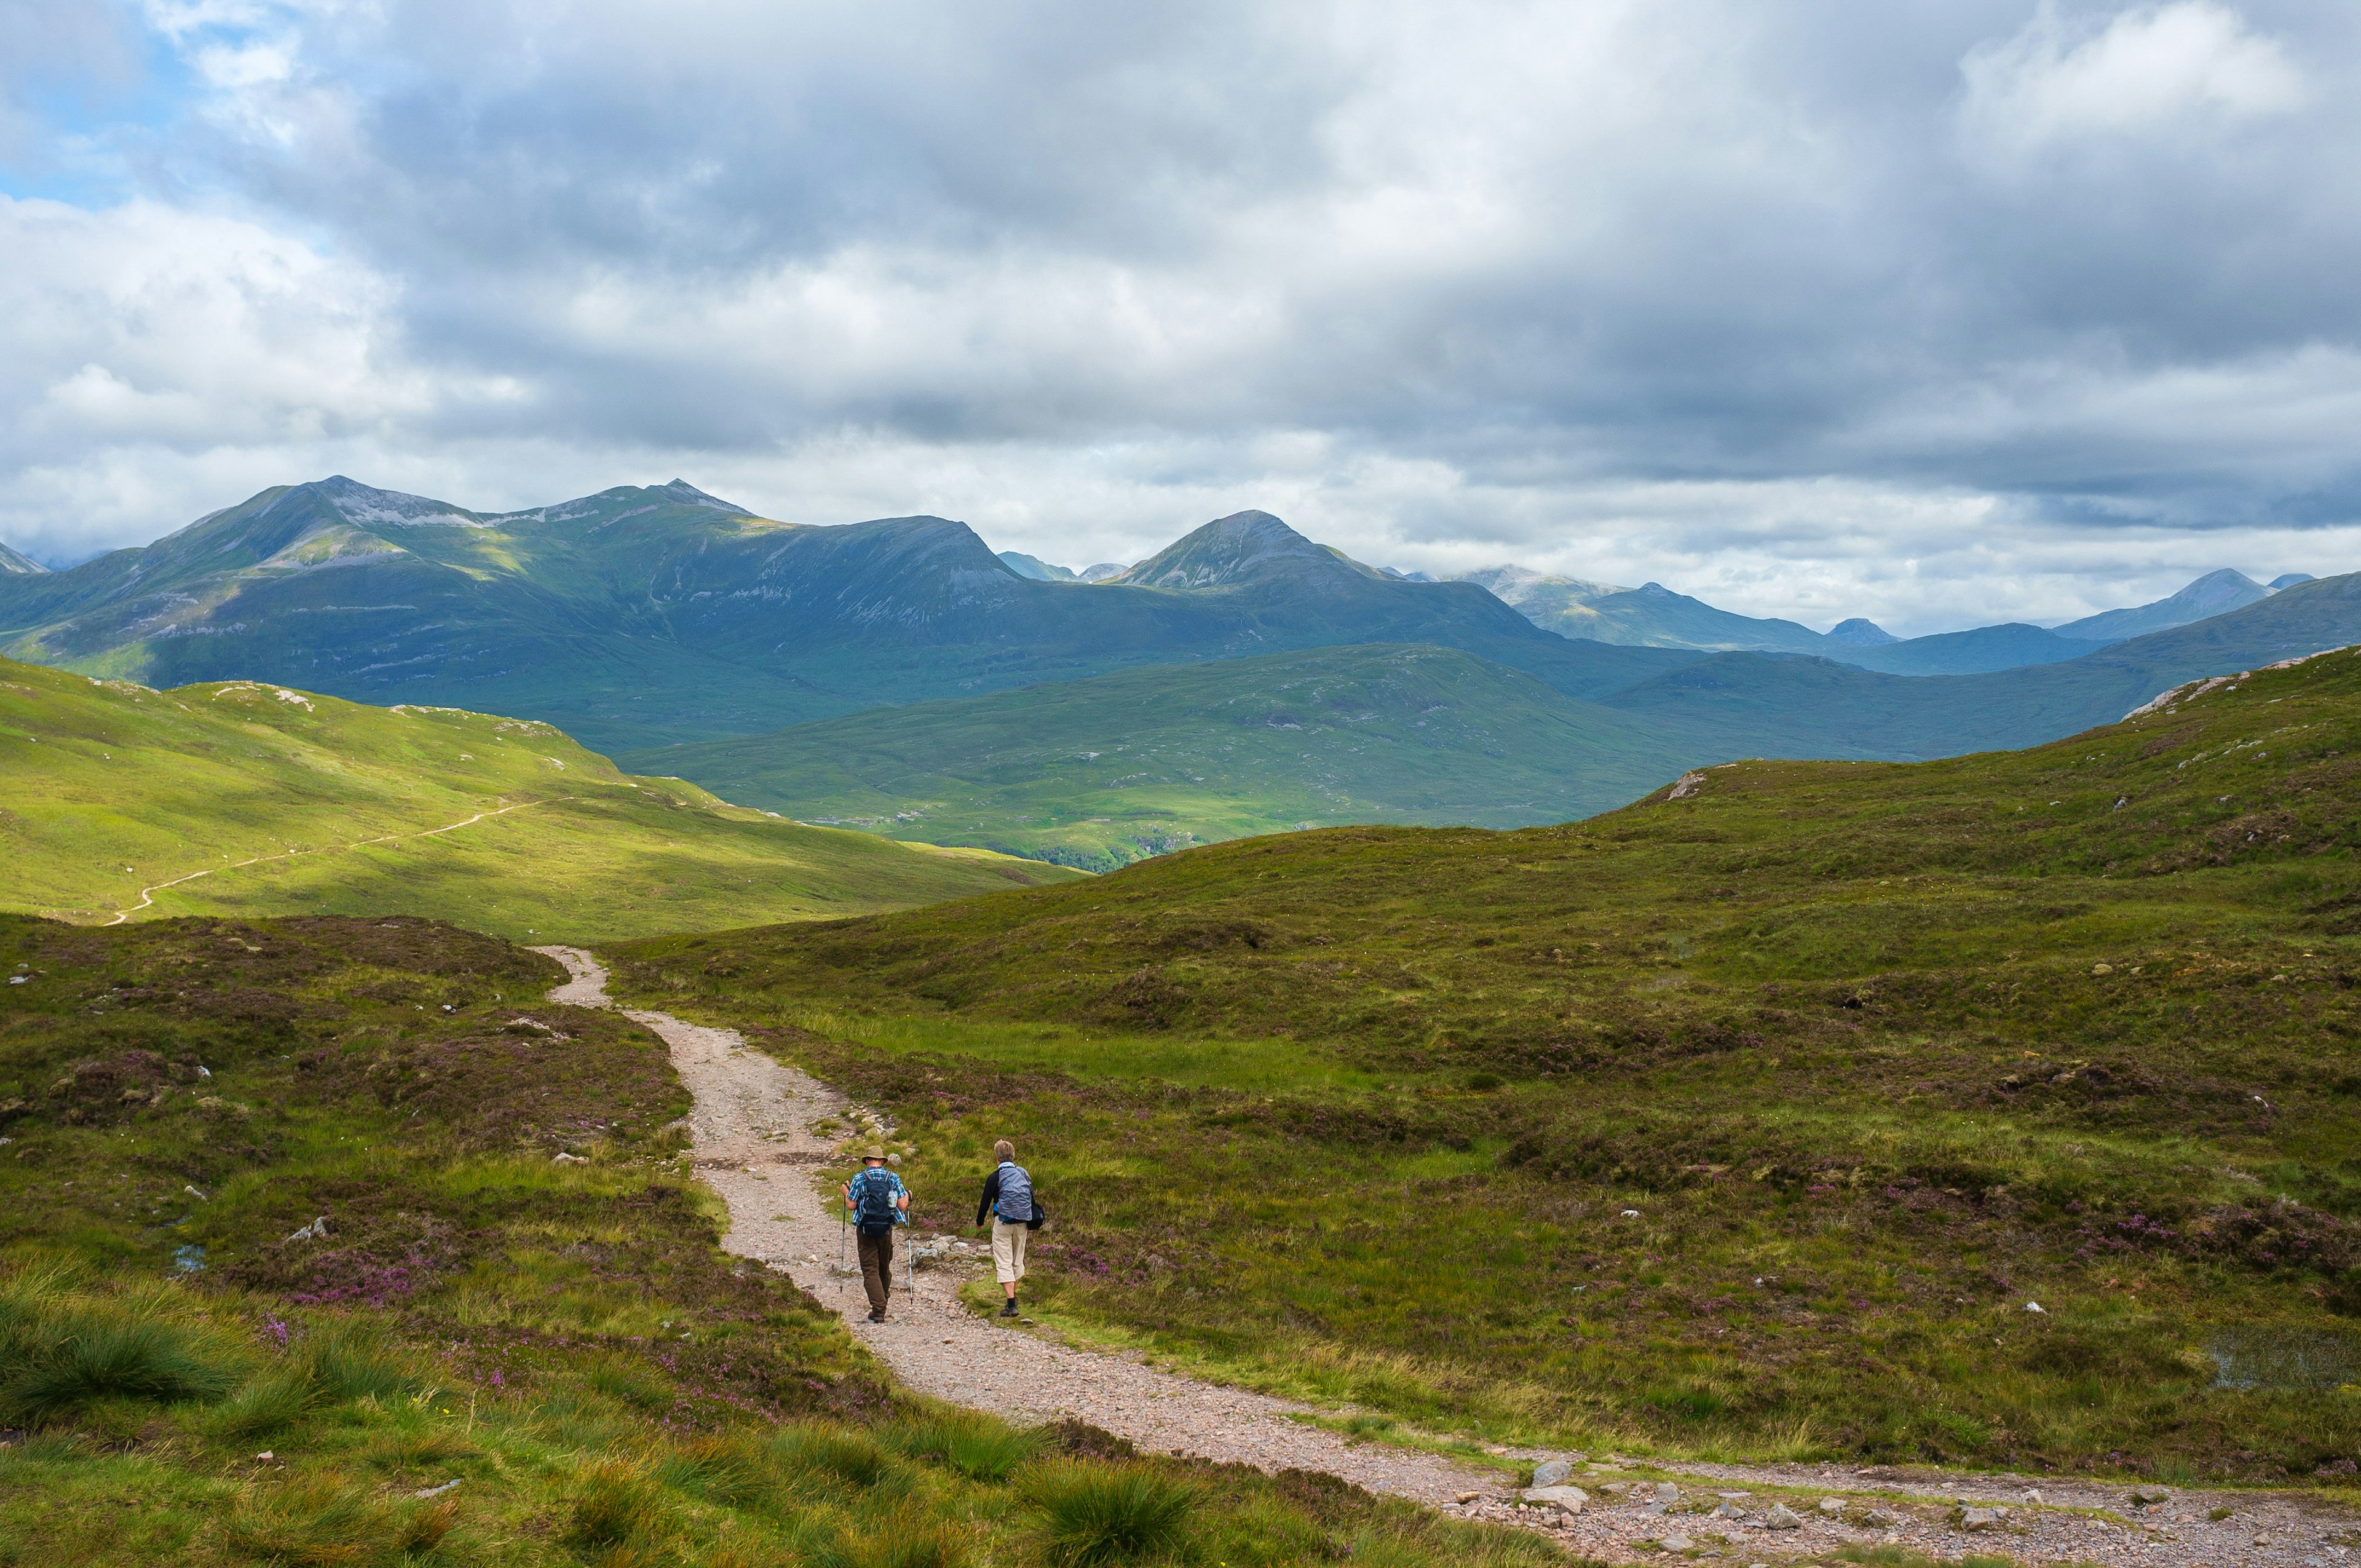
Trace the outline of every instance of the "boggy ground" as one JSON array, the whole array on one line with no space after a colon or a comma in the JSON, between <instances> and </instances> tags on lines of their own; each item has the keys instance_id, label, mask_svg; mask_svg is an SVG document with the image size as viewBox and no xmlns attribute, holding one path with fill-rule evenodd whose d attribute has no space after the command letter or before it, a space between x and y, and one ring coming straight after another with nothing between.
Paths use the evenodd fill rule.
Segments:
<instances>
[{"instance_id":1,"label":"boggy ground","mask_svg":"<svg viewBox=\"0 0 2361 1568\"><path fill-rule=\"evenodd\" d=\"M2346 1488L2361 1456L2361 1187L2357 832L2361 834L2361 656L2348 651L2187 695L2128 722L2034 751L1917 765L1746 763L1708 771L1621 813L1520 833L1358 828L1254 840L1161 859L1092 883L857 920L608 948L628 1000L743 1028L750 1039L896 1119L927 1226L951 1229L993 1137L1014 1136L1058 1215L1036 1289L1044 1321L1248 1387L1489 1442L1717 1459L1963 1464L2043 1474Z\"/></svg>"},{"instance_id":2,"label":"boggy ground","mask_svg":"<svg viewBox=\"0 0 2361 1568\"><path fill-rule=\"evenodd\" d=\"M866 1299L845 1258L836 1186L850 1165L844 1145L889 1136L893 1129L821 1082L751 1047L738 1032L631 1008L626 1015L662 1036L694 1098L695 1167L730 1205L725 1248L787 1275L834 1308L906 1386L961 1405L1025 1420L1076 1420L1148 1449L1286 1474L1320 1473L1458 1515L1543 1534L1585 1559L1618 1563L1664 1553L1795 1562L1822 1558L1900 1564L1950 1556L2160 1564L2324 1563L2361 1542L2361 1517L2313 1494L2183 1493L1988 1474L1967 1477L1819 1465L1749 1466L1571 1456L1587 1497L1579 1510L1525 1503L1521 1485L1550 1453L1463 1447L1458 1458L1403 1442L1371 1442L1312 1408L1193 1380L1061 1341L1055 1331L981 1315L995 1294L969 1242L914 1230L903 1233L904 1256L924 1254L882 1325L865 1321ZM551 1000L581 1006L608 1006L605 968L579 949L545 948L572 976Z\"/></svg>"},{"instance_id":3,"label":"boggy ground","mask_svg":"<svg viewBox=\"0 0 2361 1568\"><path fill-rule=\"evenodd\" d=\"M498 940L414 919L174 920L97 929L0 918L0 1563L480 1564L589 1567L982 1568L1068 1556L1110 1517L1142 1527L1148 1549L1252 1565L1341 1558L1407 1565L1539 1563L1547 1549L1515 1533L1448 1521L1317 1476L1122 1457L1115 1438L1080 1426L1028 1431L913 1397L806 1291L719 1248L721 1208L687 1168L680 1122L693 1108L660 1040L611 1012L547 1003L561 967Z\"/></svg>"}]
</instances>

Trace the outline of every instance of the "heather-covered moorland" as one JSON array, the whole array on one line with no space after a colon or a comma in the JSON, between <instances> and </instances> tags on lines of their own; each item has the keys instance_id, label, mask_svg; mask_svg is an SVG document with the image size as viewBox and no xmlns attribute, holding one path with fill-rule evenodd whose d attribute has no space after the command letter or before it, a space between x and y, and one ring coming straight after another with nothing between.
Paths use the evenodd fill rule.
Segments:
<instances>
[{"instance_id":1,"label":"heather-covered moorland","mask_svg":"<svg viewBox=\"0 0 2361 1568\"><path fill-rule=\"evenodd\" d=\"M895 1111L947 1223L992 1136L1014 1135L1059 1214L1038 1297L1058 1321L1258 1385L1356 1401L1396 1419L1482 1432L1730 1453L1842 1454L2258 1478L2302 1476L2361 1453L2361 1190L2353 1104L2360 1085L2355 800L2361 752L2361 655L2347 652L2187 694L2134 719L2037 750L1913 765L1748 762L1701 772L1620 813L1517 833L1359 828L1246 841L1164 858L1092 883L833 924L654 940L617 949L625 986L671 1010L766 1025L770 1047Z\"/></svg>"},{"instance_id":2,"label":"heather-covered moorland","mask_svg":"<svg viewBox=\"0 0 2361 1568\"><path fill-rule=\"evenodd\" d=\"M0 1562L108 1563L496 1563L937 1565L1106 1558L1109 1541L1250 1564L1345 1556L1397 1564L1539 1563L1544 1548L1434 1520L1321 1478L1137 1459L1092 1429L1020 1430L904 1395L818 1305L775 1275L719 1251L716 1203L688 1175L677 1119L688 1103L658 1041L616 1015L544 1003L557 966L499 940L419 920L167 921L96 930L0 917Z\"/></svg>"}]
</instances>

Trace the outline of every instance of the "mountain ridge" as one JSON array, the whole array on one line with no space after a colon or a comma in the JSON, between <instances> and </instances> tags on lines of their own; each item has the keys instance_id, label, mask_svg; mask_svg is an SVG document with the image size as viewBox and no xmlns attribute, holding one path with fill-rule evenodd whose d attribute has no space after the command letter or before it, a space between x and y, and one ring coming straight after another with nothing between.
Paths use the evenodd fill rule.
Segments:
<instances>
[{"instance_id":1,"label":"mountain ridge","mask_svg":"<svg viewBox=\"0 0 2361 1568\"><path fill-rule=\"evenodd\" d=\"M544 507L494 513L331 478L261 491L141 549L115 552L60 574L0 577L0 653L163 685L232 676L274 680L364 701L418 700L542 718L612 751L764 731L872 707L1104 674L1120 668L1357 642L1436 642L1525 671L1577 697L1643 679L1697 655L1566 642L1468 584L1411 584L1360 566L1259 512L1216 520L1168 549L1161 572L1188 588L1103 581L1087 592L1019 576L963 522L924 515L824 527L767 521L686 485L620 487Z\"/></svg>"}]
</instances>

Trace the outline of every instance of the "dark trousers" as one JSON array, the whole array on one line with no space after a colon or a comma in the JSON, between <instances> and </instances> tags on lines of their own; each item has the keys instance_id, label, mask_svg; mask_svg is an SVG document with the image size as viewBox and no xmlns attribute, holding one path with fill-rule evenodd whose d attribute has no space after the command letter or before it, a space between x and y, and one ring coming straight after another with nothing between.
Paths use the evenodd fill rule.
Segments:
<instances>
[{"instance_id":1,"label":"dark trousers","mask_svg":"<svg viewBox=\"0 0 2361 1568\"><path fill-rule=\"evenodd\" d=\"M891 1290L891 1277L894 1257L894 1237L890 1229L876 1236L863 1234L857 1235L858 1254L865 1292L872 1310L882 1314L886 1309Z\"/></svg>"}]
</instances>

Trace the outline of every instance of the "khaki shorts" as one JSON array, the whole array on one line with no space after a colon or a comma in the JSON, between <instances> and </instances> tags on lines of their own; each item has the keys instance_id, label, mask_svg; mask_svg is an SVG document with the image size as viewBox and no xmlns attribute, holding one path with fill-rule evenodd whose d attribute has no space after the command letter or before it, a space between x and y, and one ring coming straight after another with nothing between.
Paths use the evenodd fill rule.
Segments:
<instances>
[{"instance_id":1,"label":"khaki shorts","mask_svg":"<svg viewBox=\"0 0 2361 1568\"><path fill-rule=\"evenodd\" d=\"M1007 1222L994 1216L992 1229L992 1249L997 1282L1008 1285L1021 1280L1024 1275L1027 1243L1030 1233L1023 1223Z\"/></svg>"}]
</instances>

